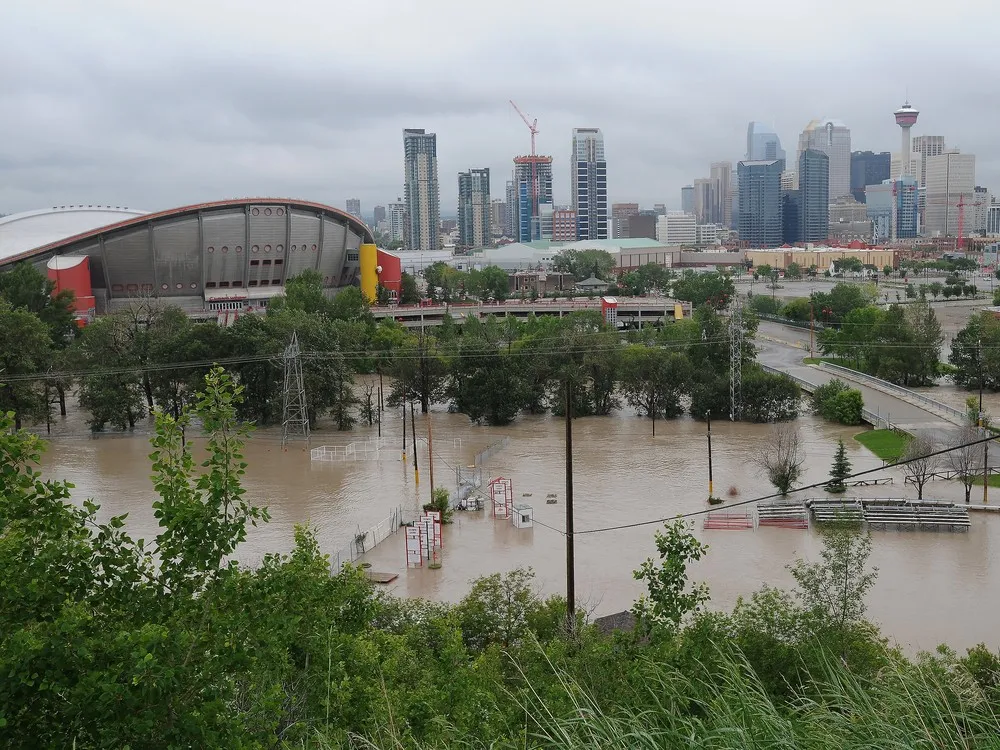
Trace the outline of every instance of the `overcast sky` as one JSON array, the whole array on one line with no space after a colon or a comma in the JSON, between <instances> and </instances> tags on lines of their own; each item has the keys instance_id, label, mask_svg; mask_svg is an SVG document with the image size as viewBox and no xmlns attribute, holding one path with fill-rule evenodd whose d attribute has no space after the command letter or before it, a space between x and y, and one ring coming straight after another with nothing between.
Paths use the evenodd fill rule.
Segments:
<instances>
[{"instance_id":1,"label":"overcast sky","mask_svg":"<svg viewBox=\"0 0 1000 750\"><path fill-rule=\"evenodd\" d=\"M402 194L402 128L418 126L437 133L442 214L454 214L459 170L489 166L494 197L502 197L514 154L529 152L529 131L507 102L510 98L539 123L538 152L554 155L556 203L569 202L568 161L572 127L601 127L605 137L611 201L679 207L679 187L709 173L709 161L742 159L748 120L772 123L791 155L808 120L828 115L852 128L852 149L898 150L899 134L891 113L907 96L922 113L913 134L937 134L977 158L977 182L1000 191L999 97L1000 59L992 50L1000 25L996 0L832 0L821 3L757 0L668 1L458 0L4 0L0 9L0 213L73 203L104 203L156 210L211 199L251 195L299 197L340 206L350 197L360 197L364 214Z\"/></svg>"}]
</instances>

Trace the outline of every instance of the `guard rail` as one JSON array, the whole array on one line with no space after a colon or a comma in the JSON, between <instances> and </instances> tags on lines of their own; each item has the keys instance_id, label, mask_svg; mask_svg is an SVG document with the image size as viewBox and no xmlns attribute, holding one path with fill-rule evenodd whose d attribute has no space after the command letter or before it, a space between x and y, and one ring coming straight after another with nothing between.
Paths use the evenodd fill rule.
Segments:
<instances>
[{"instance_id":1,"label":"guard rail","mask_svg":"<svg viewBox=\"0 0 1000 750\"><path fill-rule=\"evenodd\" d=\"M876 377L868 374L826 362L819 364L822 368L833 371L848 379L868 384L877 390L910 397L926 405L943 412L954 419L960 424L967 424L968 417L965 412L931 398L923 394Z\"/></svg>"}]
</instances>

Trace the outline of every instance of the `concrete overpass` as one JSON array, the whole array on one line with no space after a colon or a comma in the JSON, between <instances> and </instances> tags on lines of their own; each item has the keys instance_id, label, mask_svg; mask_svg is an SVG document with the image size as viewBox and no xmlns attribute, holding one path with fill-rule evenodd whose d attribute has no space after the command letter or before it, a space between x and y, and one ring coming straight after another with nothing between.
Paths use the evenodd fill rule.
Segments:
<instances>
[{"instance_id":1,"label":"concrete overpass","mask_svg":"<svg viewBox=\"0 0 1000 750\"><path fill-rule=\"evenodd\" d=\"M534 301L510 300L499 302L440 304L427 306L411 305L407 306L373 307L372 314L379 319L394 318L405 327L415 328L441 325L445 314L450 314L457 324L471 318L483 319L489 316L513 317L524 320L532 315L562 317L581 310L601 310L601 298L575 298L571 299L542 299ZM691 317L691 303L664 297L615 297L617 304L617 323L620 328L639 327L643 325L675 320L678 305L683 317Z\"/></svg>"}]
</instances>

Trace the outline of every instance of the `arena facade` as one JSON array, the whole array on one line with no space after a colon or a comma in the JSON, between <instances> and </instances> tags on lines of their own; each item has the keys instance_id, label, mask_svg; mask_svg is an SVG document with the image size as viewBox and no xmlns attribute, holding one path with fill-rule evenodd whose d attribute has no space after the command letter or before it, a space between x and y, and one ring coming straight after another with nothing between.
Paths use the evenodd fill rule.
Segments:
<instances>
[{"instance_id":1,"label":"arena facade","mask_svg":"<svg viewBox=\"0 0 1000 750\"><path fill-rule=\"evenodd\" d=\"M373 301L379 284L398 298L401 273L399 258L376 248L371 230L357 218L338 209L318 203L284 198L244 198L196 204L153 213L120 210L112 223L101 223L99 213L89 209L76 217L75 224L96 223L101 224L29 249L22 247L38 238L60 233L56 227L66 225L66 207L0 219L6 251L0 255L0 273L22 260L45 266L59 289L70 288L76 293L81 319L113 310L139 296L154 296L178 305L194 316L204 317L264 309L268 299L282 293L286 281L306 270L318 271L329 294L356 285Z\"/></svg>"}]
</instances>

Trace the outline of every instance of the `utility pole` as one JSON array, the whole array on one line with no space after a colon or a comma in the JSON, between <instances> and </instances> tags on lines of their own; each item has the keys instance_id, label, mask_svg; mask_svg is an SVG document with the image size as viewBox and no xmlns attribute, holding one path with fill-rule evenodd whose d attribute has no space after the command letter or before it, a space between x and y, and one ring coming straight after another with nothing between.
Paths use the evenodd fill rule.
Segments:
<instances>
[{"instance_id":1,"label":"utility pole","mask_svg":"<svg viewBox=\"0 0 1000 750\"><path fill-rule=\"evenodd\" d=\"M983 362L982 343L980 338L978 342L979 390L979 414L978 425L980 429L980 433L982 436L984 432L983 393ZM983 442L983 501L984 505L988 504L988 484L989 478L988 455L988 441Z\"/></svg>"},{"instance_id":2,"label":"utility pole","mask_svg":"<svg viewBox=\"0 0 1000 750\"><path fill-rule=\"evenodd\" d=\"M810 300L810 358L814 358L814 304L812 300Z\"/></svg>"},{"instance_id":3,"label":"utility pole","mask_svg":"<svg viewBox=\"0 0 1000 750\"><path fill-rule=\"evenodd\" d=\"M709 501L711 501L713 497L713 475L712 452L711 423L711 411L706 411L707 431L708 453L708 481Z\"/></svg>"},{"instance_id":4,"label":"utility pole","mask_svg":"<svg viewBox=\"0 0 1000 750\"><path fill-rule=\"evenodd\" d=\"M413 459L415 478L416 484L419 484L419 474L417 450L417 444L415 432L415 418L413 402L410 400L410 415L411 431L413 454L414 452Z\"/></svg>"},{"instance_id":5,"label":"utility pole","mask_svg":"<svg viewBox=\"0 0 1000 750\"><path fill-rule=\"evenodd\" d=\"M405 465L407 458L406 417L407 402L405 398L405 388L404 390L404 398L402 401L402 413L403 417L402 426L402 460Z\"/></svg>"},{"instance_id":6,"label":"utility pole","mask_svg":"<svg viewBox=\"0 0 1000 750\"><path fill-rule=\"evenodd\" d=\"M432 421L431 412L428 410L427 417L427 424L428 444L429 454L428 461L429 465L430 499L432 503L434 500L434 486L433 463L433 451L432 428Z\"/></svg>"},{"instance_id":7,"label":"utility pole","mask_svg":"<svg viewBox=\"0 0 1000 750\"><path fill-rule=\"evenodd\" d=\"M566 517L566 566L567 630L571 635L575 629L575 560L574 537L573 502L573 467L572 444L572 383L571 378L566 378L565 424Z\"/></svg>"},{"instance_id":8,"label":"utility pole","mask_svg":"<svg viewBox=\"0 0 1000 750\"><path fill-rule=\"evenodd\" d=\"M382 389L379 385L378 392L378 402L380 406L379 410L376 416L377 419L378 437L380 440L382 436L381 431L381 413L382 393Z\"/></svg>"}]
</instances>

